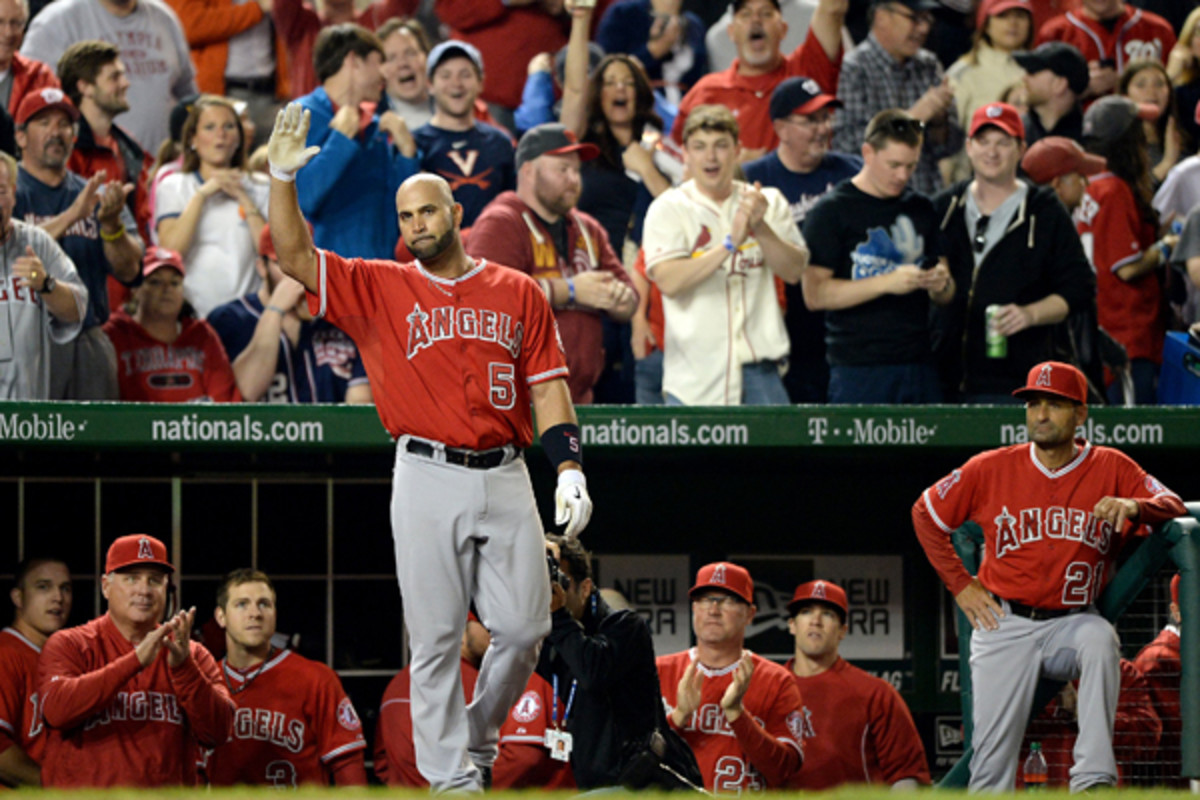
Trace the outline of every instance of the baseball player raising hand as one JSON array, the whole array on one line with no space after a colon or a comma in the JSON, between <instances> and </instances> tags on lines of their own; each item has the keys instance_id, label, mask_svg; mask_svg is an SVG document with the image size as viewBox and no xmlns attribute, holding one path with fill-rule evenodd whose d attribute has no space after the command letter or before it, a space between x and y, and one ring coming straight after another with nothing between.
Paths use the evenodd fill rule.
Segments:
<instances>
[{"instance_id":1,"label":"baseball player raising hand","mask_svg":"<svg viewBox=\"0 0 1200 800\"><path fill-rule=\"evenodd\" d=\"M391 507L396 565L411 648L412 713L417 766L435 791L480 789L496 757L499 727L532 673L539 643L550 630L549 595L541 525L521 451L532 442L531 402L537 416L543 448L558 471L557 520L571 537L586 526L592 509L583 473L579 431L566 383L567 368L551 310L536 282L515 270L465 256L459 235L462 211L444 180L428 173L412 176L398 188L396 205L401 235L416 259L413 263L343 258L332 252L315 249L299 208L293 177L320 149L304 146L310 120L298 104L291 104L279 114L268 147L271 177L270 228L282 270L306 286L310 311L345 330L359 345L382 423L397 442ZM492 632L492 645L482 663L472 703L464 710L458 654L463 620L473 599L481 622Z\"/></svg>"},{"instance_id":2,"label":"baseball player raising hand","mask_svg":"<svg viewBox=\"0 0 1200 800\"><path fill-rule=\"evenodd\" d=\"M974 687L974 751L970 766L970 790L1012 791L1017 757L1039 677L1079 681L1079 730L1071 773L1072 792L1118 780L1112 738L1120 681L1118 638L1111 624L1098 614L1093 604L1111 576L1113 563L1129 535L1145 535L1151 526L1187 512L1181 500L1124 454L1074 437L1076 428L1087 419L1087 387L1082 373L1069 364L1048 361L1030 369L1026 385L1013 393L1025 399L1029 443L983 452L926 490L913 507L914 528L927 555L975 630L971 642L971 676ZM983 528L985 547L978 578L972 578L954 552L949 534L969 519Z\"/></svg>"}]
</instances>

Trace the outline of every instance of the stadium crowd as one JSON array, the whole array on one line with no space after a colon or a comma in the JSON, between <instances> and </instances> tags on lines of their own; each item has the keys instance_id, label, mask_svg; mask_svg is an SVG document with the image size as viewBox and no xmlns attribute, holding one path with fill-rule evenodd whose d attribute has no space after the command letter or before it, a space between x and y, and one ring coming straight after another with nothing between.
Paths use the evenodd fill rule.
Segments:
<instances>
[{"instance_id":1,"label":"stadium crowd","mask_svg":"<svg viewBox=\"0 0 1200 800\"><path fill-rule=\"evenodd\" d=\"M0 398L169 401L372 402L357 343L310 311L303 287L279 271L268 227L267 139L279 108L294 99L312 114L309 143L322 149L296 182L315 245L350 257L412 259L399 236L393 198L401 181L420 170L443 176L461 205L467 253L527 272L543 289L562 331L574 402L721 405L845 402L1003 402L1031 365L1053 357L1084 369L1095 402L1154 404L1167 331L1199 330L1200 216L1193 176L1200 167L1200 10L1192 0L513 0L322 0L110 0L0 0L0 237L5 251L0 306L10 329L0 360ZM522 162L520 144L555 125L586 147Z\"/></svg>"}]
</instances>

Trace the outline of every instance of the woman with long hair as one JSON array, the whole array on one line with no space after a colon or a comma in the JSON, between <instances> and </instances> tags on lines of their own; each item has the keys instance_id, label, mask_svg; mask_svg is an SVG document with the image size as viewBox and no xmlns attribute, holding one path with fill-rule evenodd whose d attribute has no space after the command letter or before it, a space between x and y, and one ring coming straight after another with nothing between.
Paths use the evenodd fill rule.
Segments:
<instances>
[{"instance_id":1,"label":"woman with long hair","mask_svg":"<svg viewBox=\"0 0 1200 800\"><path fill-rule=\"evenodd\" d=\"M1151 105L1158 109L1157 119L1142 121L1146 142L1148 159L1151 166L1151 180L1154 188L1161 184L1170 170L1186 154L1185 135L1178 123L1177 100L1166 70L1161 63L1155 60L1138 60L1127 65L1119 80L1117 93L1143 105Z\"/></svg>"},{"instance_id":2,"label":"woman with long hair","mask_svg":"<svg viewBox=\"0 0 1200 800\"><path fill-rule=\"evenodd\" d=\"M1026 0L984 0L979 5L971 49L954 63L946 73L955 88L955 101L962 129L968 129L971 118L977 108L1002 99L1003 93L1024 75L1024 71L1012 57L1014 52L1031 48L1035 33L1030 2Z\"/></svg>"},{"instance_id":3,"label":"woman with long hair","mask_svg":"<svg viewBox=\"0 0 1200 800\"><path fill-rule=\"evenodd\" d=\"M202 318L215 307L256 290L258 278L255 270L256 244L265 221L270 183L263 176L247 172L244 129L232 101L207 94L195 102L184 124L181 141L183 160L181 170L164 178L156 193L154 216L160 246L181 253L188 270L184 286L185 296Z\"/></svg>"},{"instance_id":4,"label":"woman with long hair","mask_svg":"<svg viewBox=\"0 0 1200 800\"><path fill-rule=\"evenodd\" d=\"M1102 328L1125 347L1129 359L1137 404L1154 404L1166 324L1164 310L1163 271L1177 237L1171 235L1158 240L1158 217L1151 205L1151 178L1140 106L1128 98L1112 94L1096 101L1086 112L1084 123L1086 150L1106 158L1107 170L1092 177L1076 215L1077 227L1096 274L1099 322ZM1114 380L1107 389L1110 403L1121 402L1121 386Z\"/></svg>"},{"instance_id":5,"label":"woman with long hair","mask_svg":"<svg viewBox=\"0 0 1200 800\"><path fill-rule=\"evenodd\" d=\"M1167 64L1167 73L1174 87L1180 123L1193 142L1200 142L1200 125L1195 118L1195 110L1200 100L1200 6L1189 13L1181 29L1176 43L1168 55Z\"/></svg>"}]
</instances>

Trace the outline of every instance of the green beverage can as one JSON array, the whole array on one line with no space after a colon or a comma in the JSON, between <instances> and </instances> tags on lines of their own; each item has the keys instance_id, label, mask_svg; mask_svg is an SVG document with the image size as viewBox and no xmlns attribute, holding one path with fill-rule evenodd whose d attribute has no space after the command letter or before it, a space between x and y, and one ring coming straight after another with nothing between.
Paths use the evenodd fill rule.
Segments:
<instances>
[{"instance_id":1,"label":"green beverage can","mask_svg":"<svg viewBox=\"0 0 1200 800\"><path fill-rule=\"evenodd\" d=\"M1002 306L995 304L987 306L985 310L985 325L987 357L999 359L1007 357L1007 337L995 331L994 319Z\"/></svg>"}]
</instances>

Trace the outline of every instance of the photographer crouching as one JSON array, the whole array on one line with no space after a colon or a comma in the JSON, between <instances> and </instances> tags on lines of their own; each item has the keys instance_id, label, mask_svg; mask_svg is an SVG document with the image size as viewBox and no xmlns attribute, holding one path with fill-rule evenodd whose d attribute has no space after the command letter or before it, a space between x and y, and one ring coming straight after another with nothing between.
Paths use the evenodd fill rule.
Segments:
<instances>
[{"instance_id":1,"label":"photographer crouching","mask_svg":"<svg viewBox=\"0 0 1200 800\"><path fill-rule=\"evenodd\" d=\"M667 726L650 631L644 620L632 610L611 610L592 581L591 557L576 538L547 535L547 546L551 580L552 628L543 646L536 672L552 684L565 708L562 718L550 720L545 740L552 757L570 761L577 785L582 790L621 785L629 788L696 789L704 784L689 745Z\"/></svg>"}]
</instances>

